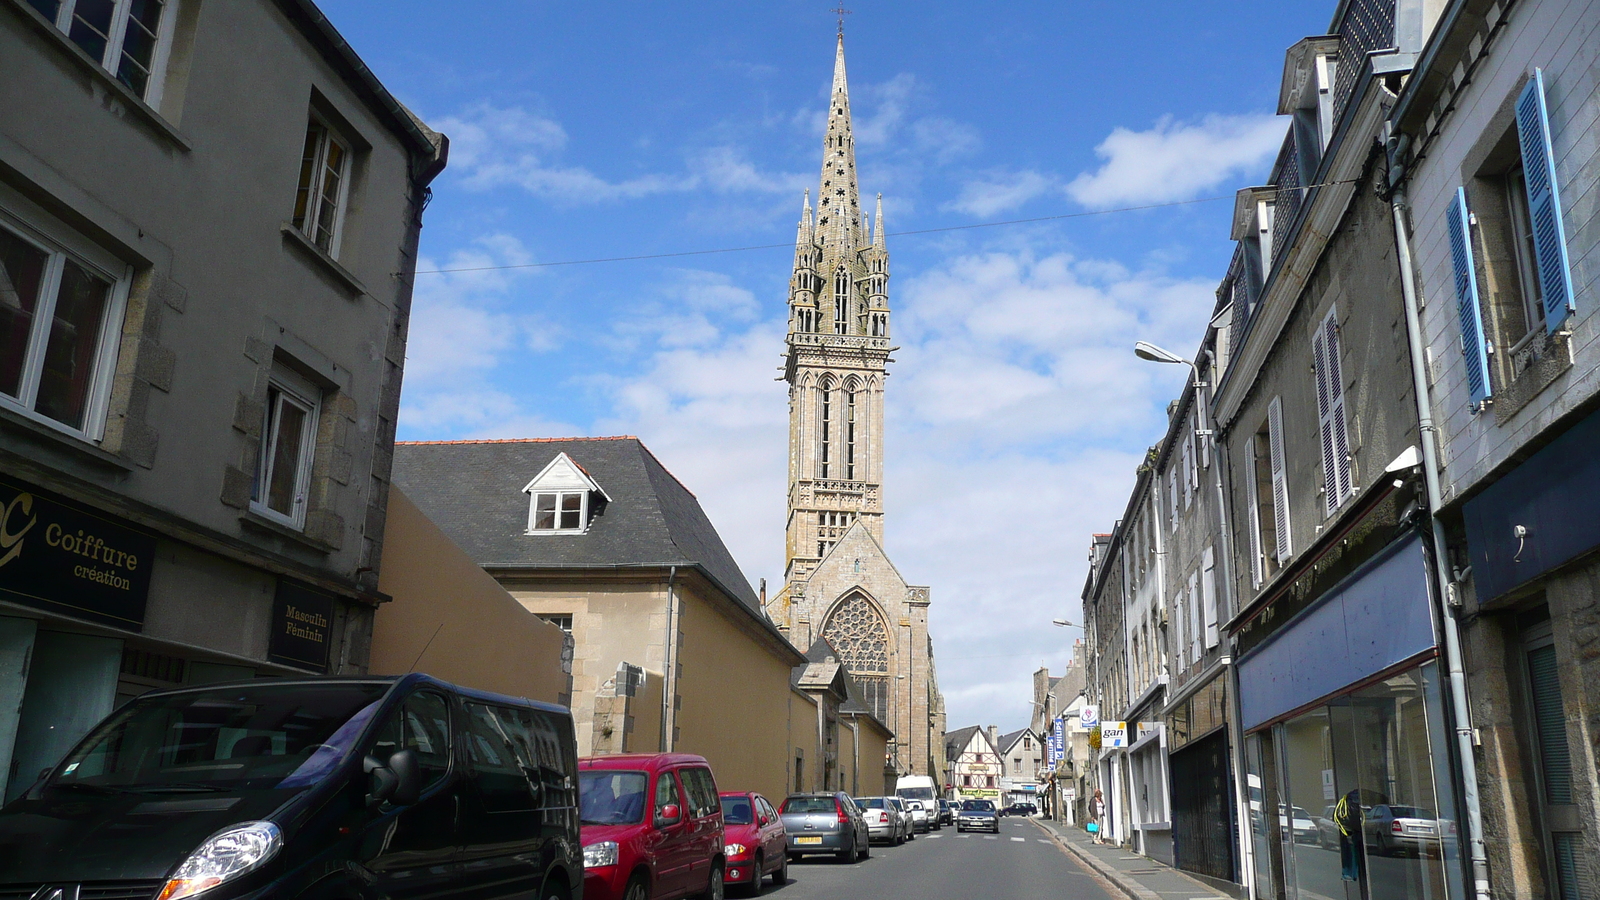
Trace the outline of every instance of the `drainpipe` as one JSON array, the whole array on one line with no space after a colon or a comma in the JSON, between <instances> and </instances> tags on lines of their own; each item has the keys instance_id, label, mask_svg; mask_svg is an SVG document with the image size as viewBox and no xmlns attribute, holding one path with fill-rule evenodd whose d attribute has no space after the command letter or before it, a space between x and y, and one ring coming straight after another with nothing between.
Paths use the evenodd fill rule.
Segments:
<instances>
[{"instance_id":1,"label":"drainpipe","mask_svg":"<svg viewBox=\"0 0 1600 900\"><path fill-rule=\"evenodd\" d=\"M674 626L675 600L674 586L676 570L675 565L670 568L667 586L667 600L662 709L659 744L663 753L674 749L669 742L671 724L669 720L672 709L672 701L676 686L673 666L676 641L676 630Z\"/></svg>"},{"instance_id":2,"label":"drainpipe","mask_svg":"<svg viewBox=\"0 0 1600 900\"><path fill-rule=\"evenodd\" d=\"M1445 653L1463 785L1463 801L1466 808L1474 897L1478 900L1492 900L1478 789L1474 737L1455 605L1449 600L1459 589L1450 570L1443 524L1438 517L1442 502L1431 398L1429 392L1412 257L1407 230L1407 199L1403 183L1405 168L1397 161L1409 142L1407 135L1392 144L1390 183L1394 186L1391 202L1404 301L1415 399L1417 404L1424 476L1430 513L1431 536L1441 598Z\"/></svg>"}]
</instances>

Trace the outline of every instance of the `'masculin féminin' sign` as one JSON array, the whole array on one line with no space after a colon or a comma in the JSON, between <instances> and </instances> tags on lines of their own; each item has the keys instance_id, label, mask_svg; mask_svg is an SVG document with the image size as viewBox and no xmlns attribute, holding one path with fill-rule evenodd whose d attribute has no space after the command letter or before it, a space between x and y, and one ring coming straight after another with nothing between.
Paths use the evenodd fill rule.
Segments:
<instances>
[{"instance_id":1,"label":"'masculin f\u00e9minin' sign","mask_svg":"<svg viewBox=\"0 0 1600 900\"><path fill-rule=\"evenodd\" d=\"M326 671L329 657L334 611L334 596L301 583L284 578L278 581L272 619L272 631L269 642L269 659L298 667Z\"/></svg>"},{"instance_id":2,"label":"'masculin f\u00e9minin' sign","mask_svg":"<svg viewBox=\"0 0 1600 900\"><path fill-rule=\"evenodd\" d=\"M0 598L38 609L134 630L142 627L157 539L113 520L109 516L28 485L0 477Z\"/></svg>"}]
</instances>

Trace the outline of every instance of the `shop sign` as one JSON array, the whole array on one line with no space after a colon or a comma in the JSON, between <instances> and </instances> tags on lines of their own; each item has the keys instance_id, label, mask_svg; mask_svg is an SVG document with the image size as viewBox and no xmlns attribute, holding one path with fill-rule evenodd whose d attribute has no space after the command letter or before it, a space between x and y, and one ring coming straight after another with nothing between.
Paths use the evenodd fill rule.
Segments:
<instances>
[{"instance_id":1,"label":"shop sign","mask_svg":"<svg viewBox=\"0 0 1600 900\"><path fill-rule=\"evenodd\" d=\"M1079 723L1080 727L1088 729L1092 729L1100 724L1097 705L1086 705L1080 708Z\"/></svg>"},{"instance_id":2,"label":"shop sign","mask_svg":"<svg viewBox=\"0 0 1600 900\"><path fill-rule=\"evenodd\" d=\"M0 477L0 597L30 607L136 631L142 626L157 543L156 538L111 520L107 516L35 488Z\"/></svg>"},{"instance_id":3,"label":"shop sign","mask_svg":"<svg viewBox=\"0 0 1600 900\"><path fill-rule=\"evenodd\" d=\"M298 667L327 671L335 602L333 595L285 578L279 578L272 615L272 631L269 641L268 656L273 661Z\"/></svg>"},{"instance_id":4,"label":"shop sign","mask_svg":"<svg viewBox=\"0 0 1600 900\"><path fill-rule=\"evenodd\" d=\"M1101 723L1101 739L1103 748L1124 748L1128 746L1128 730L1126 721L1107 721Z\"/></svg>"}]
</instances>

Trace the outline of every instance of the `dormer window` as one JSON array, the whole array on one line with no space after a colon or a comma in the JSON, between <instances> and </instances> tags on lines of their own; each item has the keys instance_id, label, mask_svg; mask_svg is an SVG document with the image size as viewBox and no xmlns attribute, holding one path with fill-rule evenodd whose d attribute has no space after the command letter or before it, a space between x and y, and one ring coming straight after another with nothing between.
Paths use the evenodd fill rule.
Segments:
<instances>
[{"instance_id":1,"label":"dormer window","mask_svg":"<svg viewBox=\"0 0 1600 900\"><path fill-rule=\"evenodd\" d=\"M522 489L529 497L528 534L584 534L595 517L609 500L605 493L581 465L562 452Z\"/></svg>"},{"instance_id":2,"label":"dormer window","mask_svg":"<svg viewBox=\"0 0 1600 900\"><path fill-rule=\"evenodd\" d=\"M529 527L529 531L582 531L586 524L587 500L585 492L560 492L544 493L534 493L533 512Z\"/></svg>"}]
</instances>

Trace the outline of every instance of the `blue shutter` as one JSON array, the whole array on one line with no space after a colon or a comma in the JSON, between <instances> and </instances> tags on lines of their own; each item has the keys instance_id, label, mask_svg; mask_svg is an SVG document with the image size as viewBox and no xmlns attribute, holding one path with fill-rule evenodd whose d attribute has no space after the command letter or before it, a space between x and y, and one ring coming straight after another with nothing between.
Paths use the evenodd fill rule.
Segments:
<instances>
[{"instance_id":1,"label":"blue shutter","mask_svg":"<svg viewBox=\"0 0 1600 900\"><path fill-rule=\"evenodd\" d=\"M1486 345L1483 332L1465 189L1459 187L1448 213L1448 229L1461 334L1461 343L1466 363L1466 376L1472 405L1476 410L1490 394Z\"/></svg>"},{"instance_id":2,"label":"blue shutter","mask_svg":"<svg viewBox=\"0 0 1600 900\"><path fill-rule=\"evenodd\" d=\"M1573 294L1545 95L1542 69L1535 69L1534 76L1525 87L1516 104L1516 116L1539 279L1543 294L1547 332L1557 332L1574 309Z\"/></svg>"}]
</instances>

